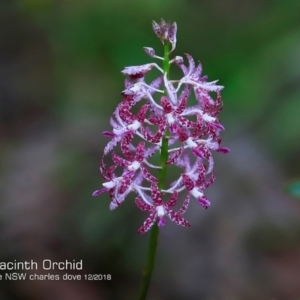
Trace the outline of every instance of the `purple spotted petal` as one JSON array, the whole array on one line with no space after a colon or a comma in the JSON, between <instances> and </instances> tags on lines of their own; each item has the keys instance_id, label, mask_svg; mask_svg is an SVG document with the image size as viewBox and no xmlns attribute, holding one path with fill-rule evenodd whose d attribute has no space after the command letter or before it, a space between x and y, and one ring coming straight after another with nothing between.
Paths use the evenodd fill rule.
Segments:
<instances>
[{"instance_id":1,"label":"purple spotted petal","mask_svg":"<svg viewBox=\"0 0 300 300\"><path fill-rule=\"evenodd\" d=\"M151 186L151 193L152 199L156 207L157 206L161 205L163 204L161 196L161 192L160 192L156 183L152 183Z\"/></svg>"},{"instance_id":2,"label":"purple spotted petal","mask_svg":"<svg viewBox=\"0 0 300 300\"><path fill-rule=\"evenodd\" d=\"M130 76L133 79L137 79L143 77L153 68L155 64L151 63L142 65L138 66L135 66L125 67L125 69L121 71L122 74Z\"/></svg>"},{"instance_id":3,"label":"purple spotted petal","mask_svg":"<svg viewBox=\"0 0 300 300\"><path fill-rule=\"evenodd\" d=\"M171 197L167 203L166 202L166 207L171 208L175 206L178 200L178 192L176 191L174 191Z\"/></svg>"},{"instance_id":4,"label":"purple spotted petal","mask_svg":"<svg viewBox=\"0 0 300 300\"><path fill-rule=\"evenodd\" d=\"M221 153L226 154L230 152L230 149L228 148L223 148L221 147L216 150L216 151Z\"/></svg>"},{"instance_id":5,"label":"purple spotted petal","mask_svg":"<svg viewBox=\"0 0 300 300\"><path fill-rule=\"evenodd\" d=\"M152 21L152 26L154 31L158 38L161 38L162 34L161 26L154 21Z\"/></svg>"},{"instance_id":6,"label":"purple spotted petal","mask_svg":"<svg viewBox=\"0 0 300 300\"><path fill-rule=\"evenodd\" d=\"M176 45L176 39L177 29L177 25L175 21L169 28L169 40L172 46L171 51L169 52L171 52L175 49Z\"/></svg>"},{"instance_id":7,"label":"purple spotted petal","mask_svg":"<svg viewBox=\"0 0 300 300\"><path fill-rule=\"evenodd\" d=\"M164 217L160 217L157 225L160 227L162 227L166 225L166 221Z\"/></svg>"},{"instance_id":8,"label":"purple spotted petal","mask_svg":"<svg viewBox=\"0 0 300 300\"><path fill-rule=\"evenodd\" d=\"M110 189L103 187L105 188L103 188L99 190L94 191L92 195L93 196L97 196L103 193L108 191Z\"/></svg>"},{"instance_id":9,"label":"purple spotted petal","mask_svg":"<svg viewBox=\"0 0 300 300\"><path fill-rule=\"evenodd\" d=\"M181 155L183 152L184 148L182 147L181 147L176 151L174 151L166 163L166 165L173 164L174 164Z\"/></svg>"},{"instance_id":10,"label":"purple spotted petal","mask_svg":"<svg viewBox=\"0 0 300 300\"><path fill-rule=\"evenodd\" d=\"M148 181L152 183L158 183L158 179L151 174L144 166L142 166L140 167L144 178Z\"/></svg>"},{"instance_id":11,"label":"purple spotted petal","mask_svg":"<svg viewBox=\"0 0 300 300\"><path fill-rule=\"evenodd\" d=\"M190 200L190 195L191 197L190 193L188 193L184 201L182 206L178 212L179 215L183 215L186 211L188 207Z\"/></svg>"},{"instance_id":12,"label":"purple spotted petal","mask_svg":"<svg viewBox=\"0 0 300 300\"><path fill-rule=\"evenodd\" d=\"M116 165L124 167L127 167L130 163L130 162L113 153L112 156L113 161Z\"/></svg>"},{"instance_id":13,"label":"purple spotted petal","mask_svg":"<svg viewBox=\"0 0 300 300\"><path fill-rule=\"evenodd\" d=\"M148 217L140 228L137 232L139 233L137 234L143 234L148 231L150 230L150 229L154 224L157 218L157 216L156 212L152 212L149 217Z\"/></svg>"},{"instance_id":14,"label":"purple spotted petal","mask_svg":"<svg viewBox=\"0 0 300 300\"><path fill-rule=\"evenodd\" d=\"M175 211L170 210L167 214L168 216L175 224L180 225L185 227L189 227L191 226L189 222L184 219L180 214L173 212Z\"/></svg>"},{"instance_id":15,"label":"purple spotted petal","mask_svg":"<svg viewBox=\"0 0 300 300\"><path fill-rule=\"evenodd\" d=\"M210 203L210 202L206 196L202 196L204 197L200 197L197 199L199 204L205 209L208 209L211 204Z\"/></svg>"},{"instance_id":16,"label":"purple spotted petal","mask_svg":"<svg viewBox=\"0 0 300 300\"><path fill-rule=\"evenodd\" d=\"M105 131L103 132L103 136L110 137L114 137L115 135L113 132Z\"/></svg>"},{"instance_id":17,"label":"purple spotted petal","mask_svg":"<svg viewBox=\"0 0 300 300\"><path fill-rule=\"evenodd\" d=\"M137 197L135 200L135 202L138 208L143 211L149 211L153 208L151 206L147 204Z\"/></svg>"},{"instance_id":18,"label":"purple spotted petal","mask_svg":"<svg viewBox=\"0 0 300 300\"><path fill-rule=\"evenodd\" d=\"M186 174L182 174L181 176L182 176L184 184L187 190L190 191L195 187L195 185L192 179Z\"/></svg>"}]
</instances>

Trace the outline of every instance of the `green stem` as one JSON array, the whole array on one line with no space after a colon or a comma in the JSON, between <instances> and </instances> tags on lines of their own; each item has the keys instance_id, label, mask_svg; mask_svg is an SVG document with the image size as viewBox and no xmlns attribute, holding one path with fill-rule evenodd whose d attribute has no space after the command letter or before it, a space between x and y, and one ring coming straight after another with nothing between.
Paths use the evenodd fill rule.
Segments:
<instances>
[{"instance_id":1,"label":"green stem","mask_svg":"<svg viewBox=\"0 0 300 300\"><path fill-rule=\"evenodd\" d=\"M150 232L150 236L149 247L148 251L147 264L144 273L142 288L140 294L139 300L145 300L147 295L151 280L153 270L154 266L156 252L158 240L159 232L159 227L155 224L154 224Z\"/></svg>"},{"instance_id":2,"label":"green stem","mask_svg":"<svg viewBox=\"0 0 300 300\"><path fill-rule=\"evenodd\" d=\"M164 185L164 182L166 177L167 167L166 163L168 159L168 140L166 136L165 135L162 139L161 153L160 160L160 164L161 168L158 177L159 180L158 185L159 189L163 189Z\"/></svg>"},{"instance_id":3,"label":"green stem","mask_svg":"<svg viewBox=\"0 0 300 300\"><path fill-rule=\"evenodd\" d=\"M159 233L159 228L157 224L154 224L150 232L150 236L148 252L147 262L143 276L142 288L140 293L139 300L145 300L147 295L151 280L154 265ZM166 136L167 132L162 139L160 162L161 168L158 177L159 180L158 185L159 189L163 189L165 181L167 168L166 162L168 159L168 140ZM167 79L169 76L170 65L169 62L169 43L167 42L164 47L164 63L163 61L164 72L167 73Z\"/></svg>"},{"instance_id":4,"label":"green stem","mask_svg":"<svg viewBox=\"0 0 300 300\"><path fill-rule=\"evenodd\" d=\"M170 62L169 57L169 43L166 43L164 47L164 60L163 64L164 68L164 72L167 73L167 77L169 77L170 65L169 60Z\"/></svg>"}]
</instances>

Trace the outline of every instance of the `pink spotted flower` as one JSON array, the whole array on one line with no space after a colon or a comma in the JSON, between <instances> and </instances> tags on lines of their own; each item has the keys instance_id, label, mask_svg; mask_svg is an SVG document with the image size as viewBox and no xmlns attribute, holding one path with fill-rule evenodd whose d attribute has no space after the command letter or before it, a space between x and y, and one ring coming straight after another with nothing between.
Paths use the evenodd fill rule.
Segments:
<instances>
[{"instance_id":1,"label":"pink spotted flower","mask_svg":"<svg viewBox=\"0 0 300 300\"><path fill-rule=\"evenodd\" d=\"M158 226L161 227L166 224L165 216L169 216L170 220L177 224L185 227L189 227L190 225L182 216L186 209L188 205L189 198L187 198L179 212L174 212L171 208L175 206L178 199L178 195L177 191L174 191L171 197L168 202L164 203L162 200L162 196L160 191L154 182L151 187L151 195L153 203L150 205L145 203L138 198L136 198L136 204L140 210L145 211L149 211L150 213L149 217L145 221L142 226L138 231L138 233L144 233L148 231L153 225L158 217Z\"/></svg>"}]
</instances>

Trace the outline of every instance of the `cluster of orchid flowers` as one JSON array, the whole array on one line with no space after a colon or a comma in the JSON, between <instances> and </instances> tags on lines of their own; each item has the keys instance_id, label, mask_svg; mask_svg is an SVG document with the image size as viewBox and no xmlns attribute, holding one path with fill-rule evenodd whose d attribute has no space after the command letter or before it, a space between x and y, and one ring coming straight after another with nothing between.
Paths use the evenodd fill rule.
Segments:
<instances>
[{"instance_id":1,"label":"cluster of orchid flowers","mask_svg":"<svg viewBox=\"0 0 300 300\"><path fill-rule=\"evenodd\" d=\"M150 57L162 60L169 65L175 64L182 70L183 76L180 80L169 80L168 71L159 67L155 62L137 66L126 67L122 72L126 76L122 102L117 107L110 121L113 130L102 133L111 139L104 149L104 153L100 165L100 171L104 180L103 188L94 192L93 197L108 191L111 200L110 205L111 211L121 205L130 192L137 193L135 203L140 210L151 212L137 233L146 233L158 219L158 227L166 224L165 216L169 217L174 223L187 227L191 225L182 217L188 207L192 195L205 210L210 206L210 201L204 194L204 190L214 182L215 178L213 171L213 151L227 153L229 149L221 147L220 133L224 128L217 117L222 108L221 91L224 86L217 85L217 81L207 82L207 76L201 77L202 69L201 63L197 67L191 55L185 54L188 61L188 66L184 65L183 57L177 56L173 59L157 56L153 48L145 47L145 51ZM175 49L177 27L176 23L169 24L162 20L160 24L152 23L154 31L163 43L171 45L171 52ZM168 189L160 189L157 176L163 167L172 164L182 169L179 178L172 183ZM167 140L168 156L163 166L154 165L150 160L156 152L161 153L164 140ZM154 67L163 74L150 83L146 82L145 77ZM177 204L179 192L188 191L180 209L175 212L172 208ZM193 90L197 104L187 107L188 100ZM104 162L105 157L111 153L112 165L108 168ZM123 156L122 157L113 152L118 144ZM172 194L167 202L163 201L162 196L167 193ZM160 104L154 100L154 94L160 94ZM209 94L216 93L215 99Z\"/></svg>"}]
</instances>

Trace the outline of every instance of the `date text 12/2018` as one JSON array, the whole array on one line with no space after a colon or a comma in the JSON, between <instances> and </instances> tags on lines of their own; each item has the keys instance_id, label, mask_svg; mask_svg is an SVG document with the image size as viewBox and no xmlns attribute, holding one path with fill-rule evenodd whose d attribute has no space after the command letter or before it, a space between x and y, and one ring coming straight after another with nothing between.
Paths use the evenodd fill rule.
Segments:
<instances>
[{"instance_id":1,"label":"date text 12/2018","mask_svg":"<svg viewBox=\"0 0 300 300\"><path fill-rule=\"evenodd\" d=\"M112 278L111 274L85 274L84 276L85 280L111 280Z\"/></svg>"}]
</instances>

